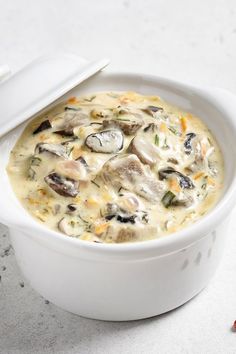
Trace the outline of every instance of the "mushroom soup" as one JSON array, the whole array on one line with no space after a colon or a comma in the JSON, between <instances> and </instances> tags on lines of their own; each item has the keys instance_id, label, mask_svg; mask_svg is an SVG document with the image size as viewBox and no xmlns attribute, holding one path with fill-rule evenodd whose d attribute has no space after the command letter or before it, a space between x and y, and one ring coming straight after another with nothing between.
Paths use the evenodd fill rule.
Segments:
<instances>
[{"instance_id":1,"label":"mushroom soup","mask_svg":"<svg viewBox=\"0 0 236 354\"><path fill-rule=\"evenodd\" d=\"M132 92L107 92L77 98L73 97L30 122L12 150L8 167L8 174L17 197L28 211L41 222L51 228L67 235L89 241L115 243L141 241L162 237L175 232L193 223L209 211L216 203L221 193L223 182L223 161L221 152L212 134L199 118L170 105L157 96L145 96Z\"/></svg>"}]
</instances>

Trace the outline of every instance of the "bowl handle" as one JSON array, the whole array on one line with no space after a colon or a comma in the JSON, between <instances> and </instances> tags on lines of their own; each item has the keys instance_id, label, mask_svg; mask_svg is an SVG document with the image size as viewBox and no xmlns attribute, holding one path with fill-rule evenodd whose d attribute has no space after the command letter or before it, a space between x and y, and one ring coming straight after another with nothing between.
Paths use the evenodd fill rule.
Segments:
<instances>
[{"instance_id":1,"label":"bowl handle","mask_svg":"<svg viewBox=\"0 0 236 354\"><path fill-rule=\"evenodd\" d=\"M211 98L215 101L217 100L220 104L220 108L230 117L232 117L231 122L234 126L236 129L236 95L229 91L221 88L207 87L207 88L203 90L204 94Z\"/></svg>"}]
</instances>

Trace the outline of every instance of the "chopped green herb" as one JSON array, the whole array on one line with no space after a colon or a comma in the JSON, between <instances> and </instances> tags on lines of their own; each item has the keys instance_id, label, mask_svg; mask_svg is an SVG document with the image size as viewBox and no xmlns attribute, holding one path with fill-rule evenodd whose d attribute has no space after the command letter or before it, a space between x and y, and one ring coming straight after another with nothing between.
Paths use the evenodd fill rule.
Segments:
<instances>
[{"instance_id":1,"label":"chopped green herb","mask_svg":"<svg viewBox=\"0 0 236 354\"><path fill-rule=\"evenodd\" d=\"M154 140L155 145L159 146L159 137L156 133Z\"/></svg>"},{"instance_id":2,"label":"chopped green herb","mask_svg":"<svg viewBox=\"0 0 236 354\"><path fill-rule=\"evenodd\" d=\"M93 180L91 180L91 184L92 183L98 187L99 189L100 187L100 185Z\"/></svg>"},{"instance_id":3,"label":"chopped green herb","mask_svg":"<svg viewBox=\"0 0 236 354\"><path fill-rule=\"evenodd\" d=\"M167 143L167 139L166 136L162 147L164 149L169 149L169 145Z\"/></svg>"},{"instance_id":4,"label":"chopped green herb","mask_svg":"<svg viewBox=\"0 0 236 354\"><path fill-rule=\"evenodd\" d=\"M180 134L176 129L175 127L171 126L168 127L168 128L172 133L176 135L180 135Z\"/></svg>"},{"instance_id":5,"label":"chopped green herb","mask_svg":"<svg viewBox=\"0 0 236 354\"><path fill-rule=\"evenodd\" d=\"M167 191L163 197L161 201L166 208L170 207L175 197L176 197L175 194L170 191Z\"/></svg>"}]
</instances>

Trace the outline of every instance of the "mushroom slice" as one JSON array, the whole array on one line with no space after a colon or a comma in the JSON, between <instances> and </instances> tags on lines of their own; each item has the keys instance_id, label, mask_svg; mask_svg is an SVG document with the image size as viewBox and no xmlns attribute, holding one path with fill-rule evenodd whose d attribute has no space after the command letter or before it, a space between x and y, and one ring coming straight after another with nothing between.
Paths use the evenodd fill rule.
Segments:
<instances>
[{"instance_id":1,"label":"mushroom slice","mask_svg":"<svg viewBox=\"0 0 236 354\"><path fill-rule=\"evenodd\" d=\"M117 224L113 224L108 227L106 231L101 237L103 241L111 243L115 243L136 242L140 241L153 239L157 237L157 227L148 225L142 225L138 226L130 224L128 225Z\"/></svg>"},{"instance_id":2,"label":"mushroom slice","mask_svg":"<svg viewBox=\"0 0 236 354\"><path fill-rule=\"evenodd\" d=\"M64 146L60 144L39 143L38 143L35 148L35 154L39 154L42 153L47 152L57 156L62 157L66 159L68 158L68 154L66 146Z\"/></svg>"},{"instance_id":3,"label":"mushroom slice","mask_svg":"<svg viewBox=\"0 0 236 354\"><path fill-rule=\"evenodd\" d=\"M38 133L48 129L52 127L50 121L48 120L43 121L33 132L33 135L38 134Z\"/></svg>"},{"instance_id":4,"label":"mushroom slice","mask_svg":"<svg viewBox=\"0 0 236 354\"><path fill-rule=\"evenodd\" d=\"M191 146L192 140L192 139L196 137L196 134L194 133L189 133L187 134L186 135L186 140L184 142L185 153L188 155L191 154L192 150L192 144Z\"/></svg>"},{"instance_id":5,"label":"mushroom slice","mask_svg":"<svg viewBox=\"0 0 236 354\"><path fill-rule=\"evenodd\" d=\"M84 158L83 156L79 156L76 160L77 161L81 162L79 163L81 164L85 167L86 171L88 171L89 173L90 168L87 162Z\"/></svg>"},{"instance_id":6,"label":"mushroom slice","mask_svg":"<svg viewBox=\"0 0 236 354\"><path fill-rule=\"evenodd\" d=\"M77 221L75 217L71 217L68 216L64 217L58 222L58 229L63 233L69 236L79 237L83 232L84 231L84 227L83 226L79 224L78 219Z\"/></svg>"},{"instance_id":7,"label":"mushroom slice","mask_svg":"<svg viewBox=\"0 0 236 354\"><path fill-rule=\"evenodd\" d=\"M79 189L78 191L79 185L78 181L76 181L70 178L66 178L62 176L55 172L53 172L44 178L44 179L51 189L52 189L58 194L62 196L69 197L76 197L79 191Z\"/></svg>"},{"instance_id":8,"label":"mushroom slice","mask_svg":"<svg viewBox=\"0 0 236 354\"><path fill-rule=\"evenodd\" d=\"M115 187L122 187L125 189L135 193L150 201L158 201L163 191L164 186L162 182L156 180L154 176L150 172L150 168L147 166L143 166L137 156L133 154L126 154L122 155L116 156L109 160L105 163L101 172L102 177L105 183L109 183Z\"/></svg>"},{"instance_id":9,"label":"mushroom slice","mask_svg":"<svg viewBox=\"0 0 236 354\"><path fill-rule=\"evenodd\" d=\"M147 164L151 166L154 166L160 159L158 152L154 145L143 138L144 137L139 136L135 136L137 137L134 137L130 144L129 149L130 152L138 156L139 159L145 164Z\"/></svg>"},{"instance_id":10,"label":"mushroom slice","mask_svg":"<svg viewBox=\"0 0 236 354\"><path fill-rule=\"evenodd\" d=\"M154 106L151 105L146 108L141 110L145 113L153 117L154 115L155 117L155 113L159 111L162 112L163 112L163 108L162 107Z\"/></svg>"},{"instance_id":11,"label":"mushroom slice","mask_svg":"<svg viewBox=\"0 0 236 354\"><path fill-rule=\"evenodd\" d=\"M104 129L115 127L121 129L125 135L134 135L143 125L144 124L142 120L132 120L126 119L128 120L122 119L116 119L112 120L103 120L103 128L106 128Z\"/></svg>"},{"instance_id":12,"label":"mushroom slice","mask_svg":"<svg viewBox=\"0 0 236 354\"><path fill-rule=\"evenodd\" d=\"M123 147L123 142L124 140L122 132L118 130L113 129L109 130L103 131L100 132L91 134L86 138L85 143L90 150L94 152L105 153L116 153L122 149Z\"/></svg>"},{"instance_id":13,"label":"mushroom slice","mask_svg":"<svg viewBox=\"0 0 236 354\"><path fill-rule=\"evenodd\" d=\"M184 175L180 172L171 167L167 167L167 168L160 169L158 172L159 178L161 180L167 179L172 175L174 174L178 176L179 182L180 187L184 189L192 189L195 187L192 181L188 176Z\"/></svg>"}]
</instances>

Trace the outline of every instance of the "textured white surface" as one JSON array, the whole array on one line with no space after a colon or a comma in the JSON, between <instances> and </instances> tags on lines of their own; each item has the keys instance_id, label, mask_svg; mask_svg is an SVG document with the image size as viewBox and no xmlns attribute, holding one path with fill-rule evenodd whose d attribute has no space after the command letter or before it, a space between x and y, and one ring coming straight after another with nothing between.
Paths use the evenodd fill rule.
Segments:
<instances>
[{"instance_id":1,"label":"textured white surface","mask_svg":"<svg viewBox=\"0 0 236 354\"><path fill-rule=\"evenodd\" d=\"M111 1L41 0L37 2L24 0L0 1L0 64L8 63L14 71L41 54L60 49L74 52L89 58L108 56L112 61L111 68L115 69L148 72L176 79L227 88L236 93L235 67L236 59L236 13L234 0L181 0ZM236 333L231 332L231 325L236 318L236 223L231 221L231 234L228 240L224 257L216 275L206 290L187 304L176 310L155 318L127 323L108 323L84 319L65 312L48 303L32 290L20 273L9 245L6 228L1 227L0 238L0 354L63 353L69 354L106 353L148 353L232 354L236 352ZM235 210L232 220L236 218Z\"/></svg>"}]
</instances>

